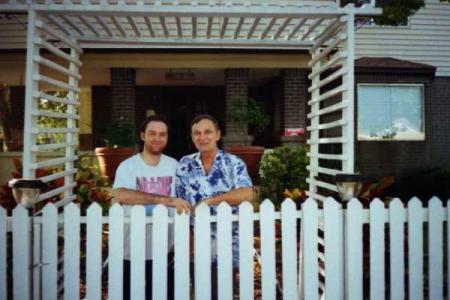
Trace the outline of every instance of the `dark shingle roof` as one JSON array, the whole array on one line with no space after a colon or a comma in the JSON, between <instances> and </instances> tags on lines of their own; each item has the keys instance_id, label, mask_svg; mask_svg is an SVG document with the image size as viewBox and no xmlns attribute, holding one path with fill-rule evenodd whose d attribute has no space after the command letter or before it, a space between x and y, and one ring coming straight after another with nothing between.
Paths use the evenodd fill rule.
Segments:
<instances>
[{"instance_id":1,"label":"dark shingle roof","mask_svg":"<svg viewBox=\"0 0 450 300\"><path fill-rule=\"evenodd\" d=\"M417 73L434 75L436 67L430 65L404 60L402 60L390 57L361 57L355 61L355 66L356 72L364 73L365 72L387 72L410 73Z\"/></svg>"}]
</instances>

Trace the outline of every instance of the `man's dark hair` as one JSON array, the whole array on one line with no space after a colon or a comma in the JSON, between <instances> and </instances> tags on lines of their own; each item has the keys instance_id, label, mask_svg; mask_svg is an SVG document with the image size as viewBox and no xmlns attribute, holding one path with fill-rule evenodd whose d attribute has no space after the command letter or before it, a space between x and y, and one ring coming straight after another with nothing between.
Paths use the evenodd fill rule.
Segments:
<instances>
[{"instance_id":1,"label":"man's dark hair","mask_svg":"<svg viewBox=\"0 0 450 300\"><path fill-rule=\"evenodd\" d=\"M208 114L202 114L197 116L192 120L191 125L191 130L193 126L193 125L198 123L203 120L210 120L214 125L217 130L220 130L219 125L217 119L212 116Z\"/></svg>"},{"instance_id":2,"label":"man's dark hair","mask_svg":"<svg viewBox=\"0 0 450 300\"><path fill-rule=\"evenodd\" d=\"M140 137L140 133L145 133L145 131L147 127L150 122L161 122L165 124L168 130L169 130L169 127L167 119L164 116L160 115L152 115L150 116L149 116L142 121L139 131L139 135ZM139 152L142 152L144 143L140 138L139 140L139 145L138 143L139 148Z\"/></svg>"},{"instance_id":3,"label":"man's dark hair","mask_svg":"<svg viewBox=\"0 0 450 300\"><path fill-rule=\"evenodd\" d=\"M146 129L148 124L151 122L161 122L165 124L168 129L169 129L168 121L167 120L164 116L160 115L150 115L152 116L148 116L146 119L145 118L141 124L139 132L142 133L140 132L144 133Z\"/></svg>"}]
</instances>

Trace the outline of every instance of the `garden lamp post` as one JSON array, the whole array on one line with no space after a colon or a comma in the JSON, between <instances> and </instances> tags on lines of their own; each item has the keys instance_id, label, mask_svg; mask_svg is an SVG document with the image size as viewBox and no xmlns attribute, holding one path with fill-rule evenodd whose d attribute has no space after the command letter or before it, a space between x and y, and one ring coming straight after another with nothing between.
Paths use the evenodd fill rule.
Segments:
<instances>
[{"instance_id":1,"label":"garden lamp post","mask_svg":"<svg viewBox=\"0 0 450 300\"><path fill-rule=\"evenodd\" d=\"M361 175L353 174L337 174L335 177L336 186L340 197L344 204L346 203L355 197L358 197L361 191L363 185L364 179Z\"/></svg>"},{"instance_id":2,"label":"garden lamp post","mask_svg":"<svg viewBox=\"0 0 450 300\"><path fill-rule=\"evenodd\" d=\"M40 180L18 179L14 179L9 182L9 186L12 187L13 196L17 204L21 205L28 210L28 214L31 218L30 239L30 267L29 265L31 279L30 282L30 287L31 299L33 299L33 287L34 269L42 266L44 264L35 264L34 261L34 211L35 203L37 202L42 189L46 188L46 184Z\"/></svg>"},{"instance_id":3,"label":"garden lamp post","mask_svg":"<svg viewBox=\"0 0 450 300\"><path fill-rule=\"evenodd\" d=\"M343 238L343 250L346 255L348 255L347 234L347 217L346 210L348 202L353 198L358 197L361 192L364 180L363 176L356 174L337 174L335 177L335 182L339 195L341 199L344 212L343 227L344 225ZM344 280L344 286L346 285L345 282L347 279L348 273L346 261L348 259L345 255L343 261L345 273ZM344 297L346 297L346 291L344 288Z\"/></svg>"}]
</instances>

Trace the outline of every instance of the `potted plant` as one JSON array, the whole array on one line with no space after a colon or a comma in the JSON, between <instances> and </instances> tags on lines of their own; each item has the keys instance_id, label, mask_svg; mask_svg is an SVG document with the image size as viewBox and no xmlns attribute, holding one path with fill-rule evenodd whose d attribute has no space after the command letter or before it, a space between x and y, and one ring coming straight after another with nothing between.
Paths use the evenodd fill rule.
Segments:
<instances>
[{"instance_id":1,"label":"potted plant","mask_svg":"<svg viewBox=\"0 0 450 300\"><path fill-rule=\"evenodd\" d=\"M113 122L99 126L98 131L104 142L105 146L95 148L95 153L97 157L102 175L111 179L115 177L115 173L117 168L121 162L134 154L135 150L136 140L133 126L130 124L113 121Z\"/></svg>"},{"instance_id":2,"label":"potted plant","mask_svg":"<svg viewBox=\"0 0 450 300\"><path fill-rule=\"evenodd\" d=\"M236 127L237 140L239 145L226 147L226 150L242 158L246 164L250 175L252 178L256 178L258 174L259 165L262 155L264 152L265 148L261 146L253 146L249 145L248 127L254 128L255 133L261 133L270 122L270 118L264 112L260 104L253 99L237 98L232 100L230 109L227 113L227 117Z\"/></svg>"}]
</instances>

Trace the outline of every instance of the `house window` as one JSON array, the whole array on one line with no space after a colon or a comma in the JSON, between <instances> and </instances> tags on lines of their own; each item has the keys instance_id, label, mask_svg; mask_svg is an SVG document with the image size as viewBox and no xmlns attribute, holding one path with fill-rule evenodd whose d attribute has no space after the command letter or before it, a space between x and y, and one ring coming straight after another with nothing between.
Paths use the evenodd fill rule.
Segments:
<instances>
[{"instance_id":1,"label":"house window","mask_svg":"<svg viewBox=\"0 0 450 300\"><path fill-rule=\"evenodd\" d=\"M424 125L424 86L419 84L408 85L394 84L358 84L358 140L425 140Z\"/></svg>"}]
</instances>

